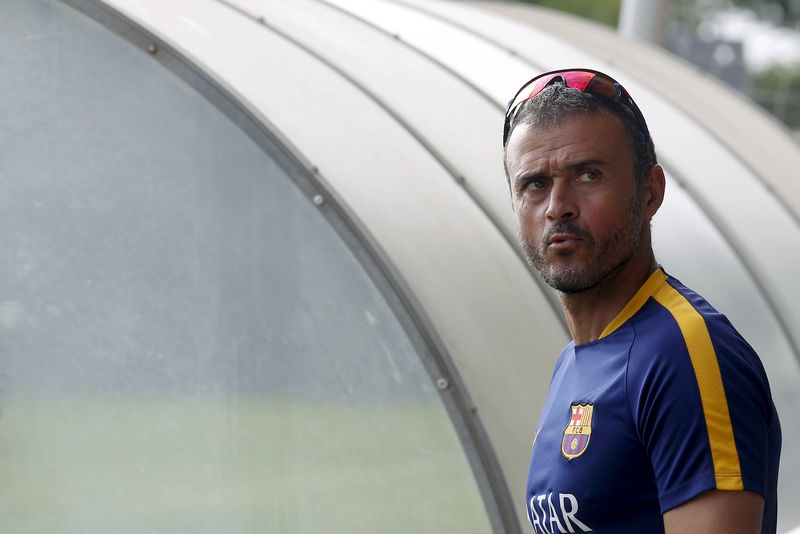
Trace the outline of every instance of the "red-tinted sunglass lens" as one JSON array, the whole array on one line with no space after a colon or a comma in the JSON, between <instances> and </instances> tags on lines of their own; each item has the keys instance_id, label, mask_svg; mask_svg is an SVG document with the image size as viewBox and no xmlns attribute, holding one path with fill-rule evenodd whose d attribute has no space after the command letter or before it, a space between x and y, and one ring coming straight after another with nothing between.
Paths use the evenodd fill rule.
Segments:
<instances>
[{"instance_id":1,"label":"red-tinted sunglass lens","mask_svg":"<svg viewBox=\"0 0 800 534\"><path fill-rule=\"evenodd\" d=\"M612 80L601 76L595 76L586 86L585 91L590 93L599 95L607 98L615 102L619 102L621 94L621 86Z\"/></svg>"},{"instance_id":2,"label":"red-tinted sunglass lens","mask_svg":"<svg viewBox=\"0 0 800 534\"><path fill-rule=\"evenodd\" d=\"M597 76L595 73L582 71L569 71L558 74L564 81L567 87L573 88L581 91L585 91L589 85Z\"/></svg>"}]
</instances>

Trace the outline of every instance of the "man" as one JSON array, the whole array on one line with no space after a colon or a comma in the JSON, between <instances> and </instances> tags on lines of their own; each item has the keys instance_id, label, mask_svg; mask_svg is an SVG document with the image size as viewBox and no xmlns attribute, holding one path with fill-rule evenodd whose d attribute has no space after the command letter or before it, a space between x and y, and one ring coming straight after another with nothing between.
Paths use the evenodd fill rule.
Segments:
<instances>
[{"instance_id":1,"label":"man","mask_svg":"<svg viewBox=\"0 0 800 534\"><path fill-rule=\"evenodd\" d=\"M536 533L596 532L607 533L706 533L745 534L776 532L776 490L781 431L763 368L756 354L727 320L703 299L666 274L656 263L651 245L650 221L661 205L666 184L644 118L626 90L605 74L580 68L546 73L529 81L509 104L504 131L505 164L522 247L531 265L559 293L572 340L558 358L534 440L527 492L528 515Z\"/></svg>"}]
</instances>

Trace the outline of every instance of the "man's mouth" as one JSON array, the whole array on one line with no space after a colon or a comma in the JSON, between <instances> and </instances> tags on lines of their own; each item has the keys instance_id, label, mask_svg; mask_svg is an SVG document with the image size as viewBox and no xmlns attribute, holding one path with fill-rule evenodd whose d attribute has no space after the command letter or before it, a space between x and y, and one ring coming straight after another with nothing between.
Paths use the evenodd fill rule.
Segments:
<instances>
[{"instance_id":1,"label":"man's mouth","mask_svg":"<svg viewBox=\"0 0 800 534\"><path fill-rule=\"evenodd\" d=\"M551 236L547 241L548 247L557 249L570 248L576 246L582 239L575 234L565 233L559 233Z\"/></svg>"}]
</instances>

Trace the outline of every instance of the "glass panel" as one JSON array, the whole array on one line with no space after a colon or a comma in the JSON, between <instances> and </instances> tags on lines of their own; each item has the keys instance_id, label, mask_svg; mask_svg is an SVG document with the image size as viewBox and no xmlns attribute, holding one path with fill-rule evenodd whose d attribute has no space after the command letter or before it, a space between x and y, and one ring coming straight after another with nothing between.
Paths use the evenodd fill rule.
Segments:
<instances>
[{"instance_id":1,"label":"glass panel","mask_svg":"<svg viewBox=\"0 0 800 534\"><path fill-rule=\"evenodd\" d=\"M5 0L0 21L0 56L5 74L0 80L3 156L0 160L0 259L4 267L0 297L0 521L5 532L231 533L248 532L487 532L491 530L476 483L450 419L418 355L379 291L327 222L271 159L203 98L128 43L55 0Z\"/></svg>"}]
</instances>

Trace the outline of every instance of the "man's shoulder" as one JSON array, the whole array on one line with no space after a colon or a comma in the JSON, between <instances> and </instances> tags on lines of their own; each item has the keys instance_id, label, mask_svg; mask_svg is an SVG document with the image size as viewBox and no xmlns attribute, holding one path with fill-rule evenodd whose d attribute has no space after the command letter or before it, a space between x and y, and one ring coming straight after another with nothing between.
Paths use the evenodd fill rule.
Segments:
<instances>
[{"instance_id":1,"label":"man's shoulder","mask_svg":"<svg viewBox=\"0 0 800 534\"><path fill-rule=\"evenodd\" d=\"M712 345L718 342L741 344L751 351L748 344L725 316L703 297L671 276L667 276L665 283L653 294L650 301L634 318L634 325L637 343L646 345L659 344L676 344L689 345L693 348L711 341Z\"/></svg>"},{"instance_id":2,"label":"man's shoulder","mask_svg":"<svg viewBox=\"0 0 800 534\"><path fill-rule=\"evenodd\" d=\"M658 373L664 377L675 373L696 375L705 373L710 369L719 369L723 382L727 383L737 377L747 376L755 380L767 382L761 361L753 349L734 327L729 320L698 293L688 288L674 278L668 276L665 283L652 296L649 302L634 319L635 341L631 349L631 365L644 374Z\"/></svg>"}]
</instances>

